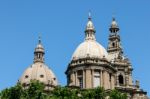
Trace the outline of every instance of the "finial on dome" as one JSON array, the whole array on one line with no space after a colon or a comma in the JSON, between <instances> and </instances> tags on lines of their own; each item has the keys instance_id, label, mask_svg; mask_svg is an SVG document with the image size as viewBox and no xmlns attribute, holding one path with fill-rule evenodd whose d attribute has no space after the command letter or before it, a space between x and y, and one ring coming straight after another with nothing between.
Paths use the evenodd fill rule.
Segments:
<instances>
[{"instance_id":1,"label":"finial on dome","mask_svg":"<svg viewBox=\"0 0 150 99\"><path fill-rule=\"evenodd\" d=\"M113 15L112 20L113 21L115 21L115 17Z\"/></svg>"},{"instance_id":2,"label":"finial on dome","mask_svg":"<svg viewBox=\"0 0 150 99\"><path fill-rule=\"evenodd\" d=\"M38 39L38 43L36 48L40 48L44 49L42 43L41 38L41 34L39 34Z\"/></svg>"},{"instance_id":3,"label":"finial on dome","mask_svg":"<svg viewBox=\"0 0 150 99\"><path fill-rule=\"evenodd\" d=\"M91 20L91 11L89 11L88 15L88 19Z\"/></svg>"},{"instance_id":4,"label":"finial on dome","mask_svg":"<svg viewBox=\"0 0 150 99\"><path fill-rule=\"evenodd\" d=\"M39 34L38 41L39 44L41 44L41 34Z\"/></svg>"}]
</instances>

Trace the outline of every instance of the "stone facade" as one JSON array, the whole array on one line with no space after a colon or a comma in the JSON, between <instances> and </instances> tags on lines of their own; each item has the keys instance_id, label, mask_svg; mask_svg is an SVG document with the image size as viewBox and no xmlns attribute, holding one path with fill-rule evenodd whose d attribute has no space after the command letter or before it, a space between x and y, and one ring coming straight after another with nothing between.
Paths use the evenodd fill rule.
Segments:
<instances>
[{"instance_id":1,"label":"stone facade","mask_svg":"<svg viewBox=\"0 0 150 99\"><path fill-rule=\"evenodd\" d=\"M129 59L124 56L123 51L121 44L121 41L119 33L119 28L115 19L114 17L111 24L111 25L109 29L110 30L109 41L107 51L96 41L95 33L95 29L91 19L91 15L89 17L85 32L85 41L79 45L79 46L75 51L72 57L72 59L68 66L68 67L65 73L66 73L67 77L67 85L70 86L77 86L81 88L86 89L94 88L99 86L104 87L105 90L117 89L123 92L128 94L129 99L147 99L146 92L141 89L140 88L139 83L137 80L135 85L133 82L132 77L132 73L133 69Z\"/></svg>"}]
</instances>

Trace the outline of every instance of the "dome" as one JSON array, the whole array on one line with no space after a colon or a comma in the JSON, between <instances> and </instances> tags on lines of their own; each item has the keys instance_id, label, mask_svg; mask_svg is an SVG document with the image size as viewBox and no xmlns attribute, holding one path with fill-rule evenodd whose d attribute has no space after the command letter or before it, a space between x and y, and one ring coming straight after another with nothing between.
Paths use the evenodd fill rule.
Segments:
<instances>
[{"instance_id":1,"label":"dome","mask_svg":"<svg viewBox=\"0 0 150 99\"><path fill-rule=\"evenodd\" d=\"M44 57L45 51L44 53L44 48L41 42L41 39L39 39L39 41L35 49L34 53L34 57L33 64L26 69L19 80L20 83L26 86L28 86L28 84L29 84L31 80L37 80L45 84L46 86L45 85L45 90L49 90L49 87L52 86L57 86L58 83L56 77L51 69L46 65L45 66Z\"/></svg>"},{"instance_id":2,"label":"dome","mask_svg":"<svg viewBox=\"0 0 150 99\"><path fill-rule=\"evenodd\" d=\"M88 57L97 58L103 58L103 57L107 58L107 54L108 56L107 52L103 46L94 40L86 40L78 46L74 53L72 57L72 59L79 59Z\"/></svg>"},{"instance_id":3,"label":"dome","mask_svg":"<svg viewBox=\"0 0 150 99\"><path fill-rule=\"evenodd\" d=\"M94 26L90 18L86 26L86 30L94 30Z\"/></svg>"},{"instance_id":4,"label":"dome","mask_svg":"<svg viewBox=\"0 0 150 99\"><path fill-rule=\"evenodd\" d=\"M38 44L36 48L35 47L35 52L44 52L44 48L43 48L42 44Z\"/></svg>"},{"instance_id":5,"label":"dome","mask_svg":"<svg viewBox=\"0 0 150 99\"><path fill-rule=\"evenodd\" d=\"M111 28L118 28L118 25L114 17L113 20L111 24Z\"/></svg>"},{"instance_id":6,"label":"dome","mask_svg":"<svg viewBox=\"0 0 150 99\"><path fill-rule=\"evenodd\" d=\"M75 59L79 59L88 57L95 58L103 58L103 57L107 58L107 52L103 46L96 41L95 34L96 31L95 30L94 25L92 21L91 14L89 13L88 21L86 26L85 33L85 41L78 46L74 53L72 57L73 61Z\"/></svg>"},{"instance_id":7,"label":"dome","mask_svg":"<svg viewBox=\"0 0 150 99\"><path fill-rule=\"evenodd\" d=\"M37 62L33 64L25 70L23 74L20 79L20 82L23 84L29 84L31 80L38 80L43 83L46 84L51 84L55 86L57 85L57 81L56 77L52 71L52 70L48 68L48 66L43 63Z\"/></svg>"}]
</instances>

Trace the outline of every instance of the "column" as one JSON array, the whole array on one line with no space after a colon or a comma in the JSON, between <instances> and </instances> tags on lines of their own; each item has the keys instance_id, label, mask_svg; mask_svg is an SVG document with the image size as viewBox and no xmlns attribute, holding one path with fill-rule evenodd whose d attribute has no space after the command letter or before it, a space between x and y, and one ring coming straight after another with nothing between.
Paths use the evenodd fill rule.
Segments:
<instances>
[{"instance_id":1,"label":"column","mask_svg":"<svg viewBox=\"0 0 150 99\"><path fill-rule=\"evenodd\" d=\"M103 72L104 71L100 70L100 86L103 87Z\"/></svg>"},{"instance_id":2,"label":"column","mask_svg":"<svg viewBox=\"0 0 150 99\"><path fill-rule=\"evenodd\" d=\"M119 82L118 75L116 75L116 82L117 86L119 86Z\"/></svg>"},{"instance_id":3,"label":"column","mask_svg":"<svg viewBox=\"0 0 150 99\"><path fill-rule=\"evenodd\" d=\"M111 89L115 89L114 88L115 83L114 76L113 74L112 76L111 79L112 77L111 83L111 87L112 85Z\"/></svg>"},{"instance_id":4,"label":"column","mask_svg":"<svg viewBox=\"0 0 150 99\"><path fill-rule=\"evenodd\" d=\"M82 74L83 84L83 88L85 88L85 73L83 69L82 71L83 73Z\"/></svg>"},{"instance_id":5,"label":"column","mask_svg":"<svg viewBox=\"0 0 150 99\"><path fill-rule=\"evenodd\" d=\"M107 72L105 70L103 73L103 80L104 88L107 89L108 89L108 83L107 76Z\"/></svg>"},{"instance_id":6,"label":"column","mask_svg":"<svg viewBox=\"0 0 150 99\"><path fill-rule=\"evenodd\" d=\"M75 86L75 72L73 72L72 76L73 74L72 79L72 85Z\"/></svg>"},{"instance_id":7,"label":"column","mask_svg":"<svg viewBox=\"0 0 150 99\"><path fill-rule=\"evenodd\" d=\"M94 78L93 80L94 73L94 69L92 69L91 82L91 88L95 87L94 86Z\"/></svg>"},{"instance_id":8,"label":"column","mask_svg":"<svg viewBox=\"0 0 150 99\"><path fill-rule=\"evenodd\" d=\"M75 73L75 86L78 86L77 79L77 70Z\"/></svg>"},{"instance_id":9,"label":"column","mask_svg":"<svg viewBox=\"0 0 150 99\"><path fill-rule=\"evenodd\" d=\"M87 68L85 73L86 75L85 83L86 81L86 88L92 88L92 70L88 69Z\"/></svg>"}]
</instances>

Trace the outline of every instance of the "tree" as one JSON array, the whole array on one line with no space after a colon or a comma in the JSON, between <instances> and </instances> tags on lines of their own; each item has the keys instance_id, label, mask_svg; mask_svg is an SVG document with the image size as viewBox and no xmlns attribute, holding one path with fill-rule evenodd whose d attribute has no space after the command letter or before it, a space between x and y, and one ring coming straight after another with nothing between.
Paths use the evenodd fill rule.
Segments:
<instances>
[{"instance_id":1,"label":"tree","mask_svg":"<svg viewBox=\"0 0 150 99\"><path fill-rule=\"evenodd\" d=\"M78 99L78 91L79 93L78 89L73 89L66 87L61 87L59 86L55 88L51 93L51 97L55 98L53 99ZM57 97L58 98L56 98L56 97Z\"/></svg>"},{"instance_id":2,"label":"tree","mask_svg":"<svg viewBox=\"0 0 150 99\"><path fill-rule=\"evenodd\" d=\"M98 87L94 89L95 97L95 99L105 99L106 95L106 93L103 87Z\"/></svg>"},{"instance_id":3,"label":"tree","mask_svg":"<svg viewBox=\"0 0 150 99\"><path fill-rule=\"evenodd\" d=\"M85 89L87 90L82 90L81 93L82 98L85 99L94 99L94 95L95 97L94 93L95 95L94 90L95 89Z\"/></svg>"},{"instance_id":4,"label":"tree","mask_svg":"<svg viewBox=\"0 0 150 99\"><path fill-rule=\"evenodd\" d=\"M122 93L115 89L113 90L109 93L109 97L111 97L108 99L127 99L127 94Z\"/></svg>"},{"instance_id":5,"label":"tree","mask_svg":"<svg viewBox=\"0 0 150 99\"><path fill-rule=\"evenodd\" d=\"M109 95L109 99L127 99L127 95L118 91L119 90L113 90L108 93L107 94L103 87L98 87L94 89L82 89L76 88L64 87L58 86L56 87L52 90L48 92L44 91L45 85L42 83L38 81L34 80L32 80L29 85L29 86L25 88L19 83L16 85L12 87L8 88L5 89L0 92L0 98L3 99L105 99L107 95L108 97Z\"/></svg>"},{"instance_id":6,"label":"tree","mask_svg":"<svg viewBox=\"0 0 150 99\"><path fill-rule=\"evenodd\" d=\"M22 87L20 83L17 84L17 85L8 89L9 88L4 89L1 93L1 98L4 99L20 99L21 97L21 95L23 91Z\"/></svg>"},{"instance_id":7,"label":"tree","mask_svg":"<svg viewBox=\"0 0 150 99\"><path fill-rule=\"evenodd\" d=\"M29 85L27 89L24 89L24 92L22 94L22 98L29 99L44 99L46 98L43 98L47 96L43 93L44 89L44 84L36 80L32 80Z\"/></svg>"},{"instance_id":8,"label":"tree","mask_svg":"<svg viewBox=\"0 0 150 99\"><path fill-rule=\"evenodd\" d=\"M88 89L82 90L81 95L83 99L105 99L106 95L106 92L105 92L103 87L98 87L94 89Z\"/></svg>"}]
</instances>

